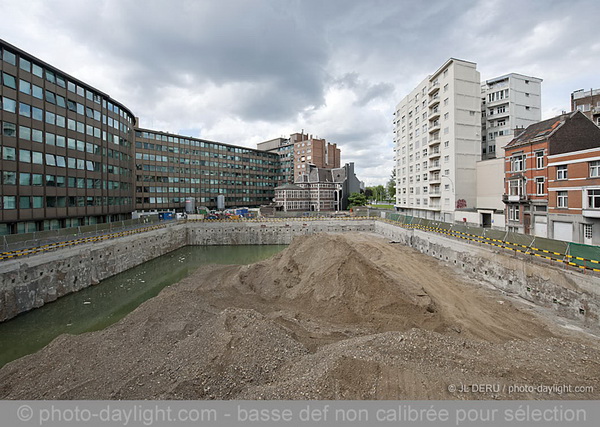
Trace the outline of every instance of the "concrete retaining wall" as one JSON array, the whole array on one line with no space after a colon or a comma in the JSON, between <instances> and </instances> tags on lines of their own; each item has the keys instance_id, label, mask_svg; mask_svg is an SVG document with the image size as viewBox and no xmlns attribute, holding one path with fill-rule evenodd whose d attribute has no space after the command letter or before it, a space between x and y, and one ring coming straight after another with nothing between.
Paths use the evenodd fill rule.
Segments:
<instances>
[{"instance_id":1,"label":"concrete retaining wall","mask_svg":"<svg viewBox=\"0 0 600 427\"><path fill-rule=\"evenodd\" d=\"M220 222L210 223L188 223L188 237L187 241L189 245L213 245L256 244L290 244L294 236L312 234L320 232L375 232L375 223L371 220L337 220L299 221L295 220L283 221L261 223L255 222L224 223Z\"/></svg>"},{"instance_id":2,"label":"concrete retaining wall","mask_svg":"<svg viewBox=\"0 0 600 427\"><path fill-rule=\"evenodd\" d=\"M0 321L12 318L18 314L43 305L69 293L77 291L133 267L187 245L274 244L290 244L294 236L325 232L375 232L390 240L409 246L463 270L469 278L488 282L502 291L522 297L538 305L554 308L563 316L580 320L588 324L598 326L600 307L600 278L566 270L561 264L552 266L522 255L512 255L489 246L474 244L419 230L408 230L382 221L364 220L335 220L303 221L292 220L273 222L206 223L190 222L100 243L87 244L0 263Z\"/></svg>"},{"instance_id":3,"label":"concrete retaining wall","mask_svg":"<svg viewBox=\"0 0 600 427\"><path fill-rule=\"evenodd\" d=\"M180 224L148 232L96 243L84 244L0 263L0 321L9 319L20 313L39 307L60 297L98 283L102 280L165 254L186 245L187 229L185 225Z\"/></svg>"},{"instance_id":4,"label":"concrete retaining wall","mask_svg":"<svg viewBox=\"0 0 600 427\"><path fill-rule=\"evenodd\" d=\"M382 236L414 248L423 253L462 269L469 278L480 281L484 281L509 294L517 295L537 305L554 308L561 316L579 320L590 326L598 326L600 309L600 278L571 269L560 263L550 264L529 255L508 252L491 246L478 244L456 239L449 238L439 234L417 230L409 230L383 222L376 222L375 232Z\"/></svg>"}]
</instances>

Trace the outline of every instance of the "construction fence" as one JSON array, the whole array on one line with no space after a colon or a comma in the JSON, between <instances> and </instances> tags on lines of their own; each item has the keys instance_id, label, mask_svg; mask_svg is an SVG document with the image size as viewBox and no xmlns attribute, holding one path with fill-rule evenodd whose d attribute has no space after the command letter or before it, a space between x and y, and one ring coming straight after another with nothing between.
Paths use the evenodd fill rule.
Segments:
<instances>
[{"instance_id":1,"label":"construction fence","mask_svg":"<svg viewBox=\"0 0 600 427\"><path fill-rule=\"evenodd\" d=\"M380 215L382 219L406 228L416 229L443 234L452 237L489 245L516 252L558 262L581 269L600 272L600 247L556 240L494 229L442 222L390 212L382 212Z\"/></svg>"},{"instance_id":2,"label":"construction fence","mask_svg":"<svg viewBox=\"0 0 600 427\"><path fill-rule=\"evenodd\" d=\"M140 232L159 222L158 216L146 216L141 218L115 222L41 231L29 233L4 235L0 237L0 260L11 258L16 254L24 255L40 252L35 250L41 248L55 248L65 246L70 242L82 242L104 240L106 239L99 239L103 236L119 237L119 235L124 235L131 234L132 231Z\"/></svg>"}]
</instances>

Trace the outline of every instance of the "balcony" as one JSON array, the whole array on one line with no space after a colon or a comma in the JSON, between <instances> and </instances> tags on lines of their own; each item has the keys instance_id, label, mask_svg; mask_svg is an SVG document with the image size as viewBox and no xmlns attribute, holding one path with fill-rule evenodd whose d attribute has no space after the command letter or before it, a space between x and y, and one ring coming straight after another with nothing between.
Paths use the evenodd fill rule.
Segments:
<instances>
[{"instance_id":1,"label":"balcony","mask_svg":"<svg viewBox=\"0 0 600 427\"><path fill-rule=\"evenodd\" d=\"M431 150L429 154L429 158L430 160L436 158L440 157L440 150L439 148L435 148Z\"/></svg>"},{"instance_id":2,"label":"balcony","mask_svg":"<svg viewBox=\"0 0 600 427\"><path fill-rule=\"evenodd\" d=\"M439 161L433 161L435 162L431 162L429 166L429 171L441 170L441 166Z\"/></svg>"},{"instance_id":3,"label":"balcony","mask_svg":"<svg viewBox=\"0 0 600 427\"><path fill-rule=\"evenodd\" d=\"M429 184L431 185L436 184L440 184L441 182L441 178L439 174L440 173L433 173L429 179ZM435 191L436 186L435 188L434 186L431 191Z\"/></svg>"},{"instance_id":4,"label":"balcony","mask_svg":"<svg viewBox=\"0 0 600 427\"><path fill-rule=\"evenodd\" d=\"M488 120L492 120L500 118L507 117L510 115L510 111L508 107L507 107L501 112L496 112L492 115L487 116Z\"/></svg>"},{"instance_id":5,"label":"balcony","mask_svg":"<svg viewBox=\"0 0 600 427\"><path fill-rule=\"evenodd\" d=\"M441 127L440 121L436 120L434 122L430 122L428 132L431 133L439 132Z\"/></svg>"},{"instance_id":6,"label":"balcony","mask_svg":"<svg viewBox=\"0 0 600 427\"><path fill-rule=\"evenodd\" d=\"M583 217L594 218L600 218L600 209L583 209L582 211L582 215Z\"/></svg>"},{"instance_id":7,"label":"balcony","mask_svg":"<svg viewBox=\"0 0 600 427\"><path fill-rule=\"evenodd\" d=\"M440 88L440 86L439 81L434 81L434 82L430 84L428 92L429 95L431 95L438 91Z\"/></svg>"},{"instance_id":8,"label":"balcony","mask_svg":"<svg viewBox=\"0 0 600 427\"><path fill-rule=\"evenodd\" d=\"M439 94L436 93L434 96L430 97L429 103L428 106L429 108L433 108L435 105L439 104L440 100Z\"/></svg>"},{"instance_id":9,"label":"balcony","mask_svg":"<svg viewBox=\"0 0 600 427\"><path fill-rule=\"evenodd\" d=\"M439 136L439 134L434 135L430 136L428 143L429 147L436 146L434 145L438 145L441 143L441 139Z\"/></svg>"},{"instance_id":10,"label":"balcony","mask_svg":"<svg viewBox=\"0 0 600 427\"><path fill-rule=\"evenodd\" d=\"M513 203L524 202L528 200L528 196L523 194L517 195L515 195L503 194L502 199L504 203Z\"/></svg>"},{"instance_id":11,"label":"balcony","mask_svg":"<svg viewBox=\"0 0 600 427\"><path fill-rule=\"evenodd\" d=\"M428 117L428 120L434 120L440 117L440 112L438 107L434 107L436 108L431 109Z\"/></svg>"}]
</instances>

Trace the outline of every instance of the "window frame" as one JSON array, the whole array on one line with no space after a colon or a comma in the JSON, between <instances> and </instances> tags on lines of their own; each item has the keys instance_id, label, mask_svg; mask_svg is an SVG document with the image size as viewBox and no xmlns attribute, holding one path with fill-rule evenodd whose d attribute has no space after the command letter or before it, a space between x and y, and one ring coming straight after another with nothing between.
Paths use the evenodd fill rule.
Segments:
<instances>
[{"instance_id":1,"label":"window frame","mask_svg":"<svg viewBox=\"0 0 600 427\"><path fill-rule=\"evenodd\" d=\"M558 165L560 166L556 166L556 180L568 180L568 165Z\"/></svg>"},{"instance_id":2,"label":"window frame","mask_svg":"<svg viewBox=\"0 0 600 427\"><path fill-rule=\"evenodd\" d=\"M545 181L544 177L537 177L535 178L536 188L536 195L541 195L545 194Z\"/></svg>"},{"instance_id":3,"label":"window frame","mask_svg":"<svg viewBox=\"0 0 600 427\"><path fill-rule=\"evenodd\" d=\"M564 190L565 191L557 191L556 200L556 207L559 208L564 208L562 209L568 208L568 191Z\"/></svg>"},{"instance_id":4,"label":"window frame","mask_svg":"<svg viewBox=\"0 0 600 427\"><path fill-rule=\"evenodd\" d=\"M589 164L589 177L600 177L600 161L590 161Z\"/></svg>"}]
</instances>

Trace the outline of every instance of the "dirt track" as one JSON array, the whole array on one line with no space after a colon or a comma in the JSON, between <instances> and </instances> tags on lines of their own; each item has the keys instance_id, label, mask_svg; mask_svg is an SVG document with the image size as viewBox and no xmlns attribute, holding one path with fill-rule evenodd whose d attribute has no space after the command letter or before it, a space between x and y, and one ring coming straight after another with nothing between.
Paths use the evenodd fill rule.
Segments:
<instances>
[{"instance_id":1,"label":"dirt track","mask_svg":"<svg viewBox=\"0 0 600 427\"><path fill-rule=\"evenodd\" d=\"M248 266L207 266L143 304L125 319L102 331L75 336L62 335L38 353L12 362L0 370L0 399L461 399L598 399L600 395L600 348L598 338L560 329L549 316L540 316L537 311L506 298L494 290L468 283L458 272L425 255L370 234L323 234L295 239L288 249L268 260ZM594 386L593 392L560 394L508 393L510 385L551 385ZM447 391L449 385L488 384L501 387L501 392L465 393Z\"/></svg>"}]
</instances>

